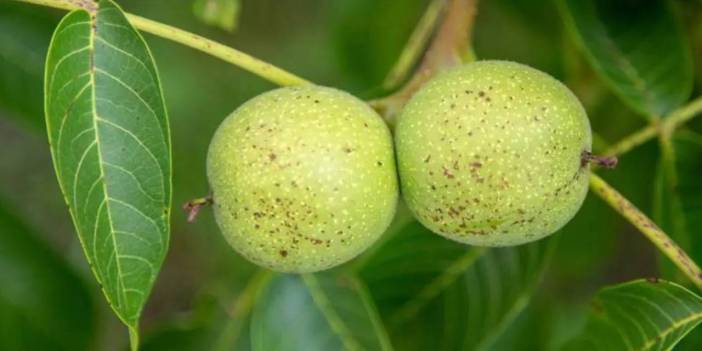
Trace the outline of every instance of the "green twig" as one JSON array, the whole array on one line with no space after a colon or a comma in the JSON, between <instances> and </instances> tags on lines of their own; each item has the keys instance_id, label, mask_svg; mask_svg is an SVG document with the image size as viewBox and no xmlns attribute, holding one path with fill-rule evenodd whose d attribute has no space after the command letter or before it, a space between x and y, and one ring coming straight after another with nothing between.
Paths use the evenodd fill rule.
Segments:
<instances>
[{"instance_id":1,"label":"green twig","mask_svg":"<svg viewBox=\"0 0 702 351\"><path fill-rule=\"evenodd\" d=\"M643 234L664 254L702 291L702 271L696 263L689 257L685 251L681 248L661 229L656 224L637 208L627 199L597 175L593 174L590 177L590 188L599 196L638 229Z\"/></svg>"},{"instance_id":2,"label":"green twig","mask_svg":"<svg viewBox=\"0 0 702 351\"><path fill-rule=\"evenodd\" d=\"M702 113L702 97L698 97L679 109L673 112L663 119L652 123L638 131L624 138L608 149L605 155L621 155L650 140L662 133L667 133L678 128Z\"/></svg>"},{"instance_id":3,"label":"green twig","mask_svg":"<svg viewBox=\"0 0 702 351\"><path fill-rule=\"evenodd\" d=\"M655 124L651 124L638 131L629 135L610 147L605 151L605 155L613 155L619 156L652 139L657 135L658 129Z\"/></svg>"},{"instance_id":4,"label":"green twig","mask_svg":"<svg viewBox=\"0 0 702 351\"><path fill-rule=\"evenodd\" d=\"M441 11L444 7L446 0L433 0L429 5L407 42L398 59L383 82L383 88L388 89L393 88L403 80L421 56L437 24Z\"/></svg>"},{"instance_id":5,"label":"green twig","mask_svg":"<svg viewBox=\"0 0 702 351\"><path fill-rule=\"evenodd\" d=\"M141 30L195 49L239 67L276 84L283 86L305 84L309 84L309 82L293 74L245 53L217 42L172 26L135 15L127 13L126 17L135 27ZM15 0L17 1L61 9L70 10L85 8L85 1L75 0Z\"/></svg>"},{"instance_id":6,"label":"green twig","mask_svg":"<svg viewBox=\"0 0 702 351\"><path fill-rule=\"evenodd\" d=\"M702 112L702 96L696 98L684 106L670 114L664 121L664 129L669 128L672 130L676 129L695 117L700 115Z\"/></svg>"}]
</instances>

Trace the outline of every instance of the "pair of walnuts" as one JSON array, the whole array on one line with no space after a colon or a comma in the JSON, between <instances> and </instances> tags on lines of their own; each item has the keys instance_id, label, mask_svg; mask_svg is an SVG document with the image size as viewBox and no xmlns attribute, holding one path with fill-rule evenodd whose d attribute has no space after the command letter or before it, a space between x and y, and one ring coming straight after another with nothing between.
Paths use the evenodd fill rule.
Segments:
<instances>
[{"instance_id":1,"label":"pair of walnuts","mask_svg":"<svg viewBox=\"0 0 702 351\"><path fill-rule=\"evenodd\" d=\"M409 101L399 116L393 136L381 117L364 102L342 91L321 86L300 86L277 89L251 99L226 118L217 131L209 149L207 169L214 202L216 219L225 237L235 250L253 262L277 271L292 272L311 272L329 268L350 260L374 243L388 227L394 216L399 196L398 175L404 200L417 219L432 231L459 242L481 246L504 246L521 244L545 237L565 225L579 209L587 193L588 167L581 156L591 148L591 131L585 111L575 96L561 83L544 73L520 64L502 61L482 61L465 65L439 75L422 87Z\"/></svg>"}]
</instances>

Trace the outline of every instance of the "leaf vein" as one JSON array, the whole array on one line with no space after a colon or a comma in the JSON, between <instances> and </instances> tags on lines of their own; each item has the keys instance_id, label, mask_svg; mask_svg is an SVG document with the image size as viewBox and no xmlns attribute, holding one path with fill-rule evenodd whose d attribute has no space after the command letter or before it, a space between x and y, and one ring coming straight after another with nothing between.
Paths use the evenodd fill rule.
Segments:
<instances>
[{"instance_id":1,"label":"leaf vein","mask_svg":"<svg viewBox=\"0 0 702 351\"><path fill-rule=\"evenodd\" d=\"M135 182L138 188L142 194L143 194L152 201L157 203L160 201L159 200L148 193L141 182L132 171L130 171L127 169L118 165L108 162L104 162L106 166L113 168L117 170L130 176Z\"/></svg>"},{"instance_id":2,"label":"leaf vein","mask_svg":"<svg viewBox=\"0 0 702 351\"><path fill-rule=\"evenodd\" d=\"M97 121L104 123L117 129L123 132L129 136L140 145L155 164L158 169L160 174L164 174L164 171L154 153L133 133L129 130L113 122L100 117L96 117ZM166 191L164 182L161 176L159 178L161 185L162 191L162 195L165 196Z\"/></svg>"}]
</instances>

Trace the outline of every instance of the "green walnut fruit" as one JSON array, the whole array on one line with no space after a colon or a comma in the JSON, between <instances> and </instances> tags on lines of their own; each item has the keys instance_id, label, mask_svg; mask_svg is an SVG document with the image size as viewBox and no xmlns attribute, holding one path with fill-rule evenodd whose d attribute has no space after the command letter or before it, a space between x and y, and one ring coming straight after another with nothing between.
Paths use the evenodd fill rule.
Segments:
<instances>
[{"instance_id":1,"label":"green walnut fruit","mask_svg":"<svg viewBox=\"0 0 702 351\"><path fill-rule=\"evenodd\" d=\"M547 74L518 63L499 61L482 61L465 65L439 75L422 87L411 99L400 114L395 135L400 179L404 199L419 221L433 231L459 242L480 246L505 246L521 244L539 239L555 232L569 221L579 209L587 193L589 168L582 156L591 149L591 130L585 111L575 96L562 84Z\"/></svg>"},{"instance_id":2,"label":"green walnut fruit","mask_svg":"<svg viewBox=\"0 0 702 351\"><path fill-rule=\"evenodd\" d=\"M234 249L252 262L277 271L302 273L326 269L348 261L370 246L386 230L394 215L399 193L391 135L383 120L367 104L344 92L335 89L317 86L301 86L277 89L258 96L245 103L224 120L216 132L210 146L207 161L207 173L213 195L215 217L224 236Z\"/></svg>"}]
</instances>

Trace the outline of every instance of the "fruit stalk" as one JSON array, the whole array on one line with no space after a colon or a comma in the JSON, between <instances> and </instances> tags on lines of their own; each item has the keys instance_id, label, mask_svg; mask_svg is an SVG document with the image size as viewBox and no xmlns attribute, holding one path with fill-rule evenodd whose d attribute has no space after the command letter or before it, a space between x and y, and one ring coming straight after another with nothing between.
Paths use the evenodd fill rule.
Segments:
<instances>
[{"instance_id":1,"label":"fruit stalk","mask_svg":"<svg viewBox=\"0 0 702 351\"><path fill-rule=\"evenodd\" d=\"M628 200L601 178L595 174L591 174L590 179L590 188L599 196L633 225L643 234L664 254L702 291L702 271L698 265L693 261L683 249L679 246L661 229L649 218L637 208Z\"/></svg>"},{"instance_id":2,"label":"fruit stalk","mask_svg":"<svg viewBox=\"0 0 702 351\"><path fill-rule=\"evenodd\" d=\"M618 161L617 157L613 156L603 156L595 155L588 151L583 151L581 155L581 161L582 167L589 163L595 166L604 167L602 168L613 169L617 167Z\"/></svg>"},{"instance_id":3,"label":"fruit stalk","mask_svg":"<svg viewBox=\"0 0 702 351\"><path fill-rule=\"evenodd\" d=\"M282 69L235 49L206 38L169 25L131 14L126 13L128 20L138 29L152 34L195 49L239 67L271 82L283 86L309 84L308 81ZM16 1L66 10L85 8L80 0L16 0Z\"/></svg>"}]
</instances>

